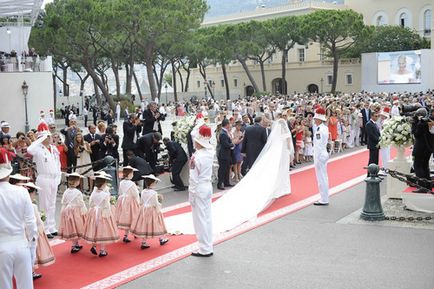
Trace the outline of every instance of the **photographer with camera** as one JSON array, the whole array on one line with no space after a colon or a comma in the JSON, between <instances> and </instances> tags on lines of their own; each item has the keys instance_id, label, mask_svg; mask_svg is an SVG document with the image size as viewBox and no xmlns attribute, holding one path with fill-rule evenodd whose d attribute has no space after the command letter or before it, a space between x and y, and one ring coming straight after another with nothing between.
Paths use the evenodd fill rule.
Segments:
<instances>
[{"instance_id":1,"label":"photographer with camera","mask_svg":"<svg viewBox=\"0 0 434 289\"><path fill-rule=\"evenodd\" d=\"M412 155L414 160L413 167L415 173L418 178L423 178L429 180L431 179L430 173L429 162L431 155L434 151L433 150L433 137L434 135L429 132L434 125L434 120L427 117L427 110L424 108L418 108L414 114L412 124L412 133L415 139L413 149ZM421 187L425 188L430 191L432 189L431 185L431 181L419 181L418 183ZM418 189L413 192L421 193L425 193L425 189Z\"/></svg>"},{"instance_id":2,"label":"photographer with camera","mask_svg":"<svg viewBox=\"0 0 434 289\"><path fill-rule=\"evenodd\" d=\"M140 131L140 120L137 116L137 115L133 113L128 116L128 118L124 121L123 126L123 134L122 147L121 145L123 152L123 166L127 166L128 164L127 150L135 150L136 148L136 144L134 140L136 134L139 129Z\"/></svg>"},{"instance_id":3,"label":"photographer with camera","mask_svg":"<svg viewBox=\"0 0 434 289\"><path fill-rule=\"evenodd\" d=\"M108 126L105 132L106 133L102 135L101 150L101 157L103 158L108 155L109 155L118 160L119 160L118 145L119 147L119 136L115 134L112 126Z\"/></svg>"},{"instance_id":4,"label":"photographer with camera","mask_svg":"<svg viewBox=\"0 0 434 289\"><path fill-rule=\"evenodd\" d=\"M170 141L167 137L162 140L169 154L169 161L171 165L172 180L175 187L174 190L177 191L183 191L187 189L182 180L180 174L184 166L188 159L185 151L180 144L174 141Z\"/></svg>"},{"instance_id":5,"label":"photographer with camera","mask_svg":"<svg viewBox=\"0 0 434 289\"><path fill-rule=\"evenodd\" d=\"M162 135L162 130L161 128L160 121L164 121L166 116L166 114L161 114L158 110L158 106L156 102L152 102L148 104L147 108L144 112L143 110L142 118L143 128L142 135L145 135L152 132L158 132Z\"/></svg>"},{"instance_id":6,"label":"photographer with camera","mask_svg":"<svg viewBox=\"0 0 434 289\"><path fill-rule=\"evenodd\" d=\"M157 157L158 153L161 149L160 148L160 142L163 136L158 132L153 132L146 134L139 138L136 143L138 156L139 156L146 160L150 165L156 175L157 175L156 169Z\"/></svg>"}]
</instances>

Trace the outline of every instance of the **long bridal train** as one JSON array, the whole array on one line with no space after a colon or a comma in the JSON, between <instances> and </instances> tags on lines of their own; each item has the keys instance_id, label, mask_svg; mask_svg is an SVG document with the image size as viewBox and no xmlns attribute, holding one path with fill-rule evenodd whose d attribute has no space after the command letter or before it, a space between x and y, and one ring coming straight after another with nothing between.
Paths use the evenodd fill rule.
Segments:
<instances>
[{"instance_id":1,"label":"long bridal train","mask_svg":"<svg viewBox=\"0 0 434 289\"><path fill-rule=\"evenodd\" d=\"M230 230L247 221L255 217L272 203L274 199L291 193L289 171L290 155L294 155L294 150L290 132L285 121L279 120L274 123L266 144L261 152L252 168L239 183L212 204L212 214L213 232L216 234ZM191 213L187 213L170 217L165 219L166 227L170 233L195 234L194 230Z\"/></svg>"}]
</instances>

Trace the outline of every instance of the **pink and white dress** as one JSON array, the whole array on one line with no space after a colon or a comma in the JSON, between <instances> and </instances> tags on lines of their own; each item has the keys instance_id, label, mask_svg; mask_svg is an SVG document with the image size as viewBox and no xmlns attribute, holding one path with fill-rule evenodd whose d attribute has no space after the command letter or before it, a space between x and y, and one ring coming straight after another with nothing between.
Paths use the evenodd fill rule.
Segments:
<instances>
[{"instance_id":1,"label":"pink and white dress","mask_svg":"<svg viewBox=\"0 0 434 289\"><path fill-rule=\"evenodd\" d=\"M133 221L137 216L139 212L140 199L139 195L139 191L136 185L133 181L124 179L120 182L119 189L119 196L116 207L116 217L117 225L119 229L130 230Z\"/></svg>"},{"instance_id":2,"label":"pink and white dress","mask_svg":"<svg viewBox=\"0 0 434 289\"><path fill-rule=\"evenodd\" d=\"M59 233L60 238L66 240L73 240L78 238L82 238L84 234L84 228L86 217L87 208L84 202L82 192L75 188L69 188L65 190L62 199L62 204L60 224Z\"/></svg>"}]
</instances>

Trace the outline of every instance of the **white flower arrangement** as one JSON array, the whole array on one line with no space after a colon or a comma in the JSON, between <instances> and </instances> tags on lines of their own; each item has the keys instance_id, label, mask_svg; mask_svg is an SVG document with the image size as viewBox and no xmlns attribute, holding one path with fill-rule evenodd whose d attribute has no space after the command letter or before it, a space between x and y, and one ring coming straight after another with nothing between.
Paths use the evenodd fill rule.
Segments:
<instances>
[{"instance_id":1,"label":"white flower arrangement","mask_svg":"<svg viewBox=\"0 0 434 289\"><path fill-rule=\"evenodd\" d=\"M193 116L186 116L184 117L178 121L174 129L174 134L175 140L179 142L179 143L183 143L187 144L187 136L189 132L194 126L195 117Z\"/></svg>"},{"instance_id":2,"label":"white flower arrangement","mask_svg":"<svg viewBox=\"0 0 434 289\"><path fill-rule=\"evenodd\" d=\"M411 124L403 117L395 116L384 124L383 129L381 133L380 140L379 144L382 148L390 145L399 146L409 146L413 144L413 137L411 133Z\"/></svg>"}]
</instances>

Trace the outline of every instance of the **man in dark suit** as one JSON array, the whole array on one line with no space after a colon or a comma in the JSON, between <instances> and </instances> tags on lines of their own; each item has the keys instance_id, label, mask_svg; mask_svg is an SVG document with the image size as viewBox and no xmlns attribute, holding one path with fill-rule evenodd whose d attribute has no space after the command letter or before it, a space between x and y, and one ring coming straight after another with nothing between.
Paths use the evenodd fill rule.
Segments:
<instances>
[{"instance_id":1,"label":"man in dark suit","mask_svg":"<svg viewBox=\"0 0 434 289\"><path fill-rule=\"evenodd\" d=\"M378 145L380 137L380 132L376 122L378 120L379 114L378 112L372 112L371 117L371 118L366 124L367 146L369 150L369 160L368 165L373 163L378 165L379 161L379 149Z\"/></svg>"},{"instance_id":2,"label":"man in dark suit","mask_svg":"<svg viewBox=\"0 0 434 289\"><path fill-rule=\"evenodd\" d=\"M158 132L153 132L146 134L139 138L136 143L137 151L138 156L142 157L144 159L149 163L155 174L156 174L156 169L157 157L159 149L159 145L162 138L161 134Z\"/></svg>"},{"instance_id":3,"label":"man in dark suit","mask_svg":"<svg viewBox=\"0 0 434 289\"><path fill-rule=\"evenodd\" d=\"M100 145L102 141L102 139L101 135L97 134L96 133L96 126L92 124L88 126L89 133L83 136L84 140L90 144L92 152L90 154L91 162L93 162L97 161L101 159L101 154L100 149L101 151ZM92 167L94 171L98 171L100 169L100 165L95 163Z\"/></svg>"},{"instance_id":4,"label":"man in dark suit","mask_svg":"<svg viewBox=\"0 0 434 289\"><path fill-rule=\"evenodd\" d=\"M171 169L173 183L175 187L175 191L184 191L186 188L180 176L180 174L184 166L187 161L187 155L183 148L182 148L180 144L174 141L170 141L169 138L163 138L163 142L169 154L169 162L172 164Z\"/></svg>"},{"instance_id":5,"label":"man in dark suit","mask_svg":"<svg viewBox=\"0 0 434 289\"><path fill-rule=\"evenodd\" d=\"M134 140L137 130L141 127L137 125L141 122L140 121L135 114L130 114L123 124L123 138L121 148L122 146L123 152L123 166L127 166L128 164L128 159L126 153L129 150L135 150L136 146L136 144Z\"/></svg>"},{"instance_id":6,"label":"man in dark suit","mask_svg":"<svg viewBox=\"0 0 434 289\"><path fill-rule=\"evenodd\" d=\"M259 116L255 118L255 125L246 127L243 140L241 152L246 154L243 164L242 170L242 174L245 175L250 168L251 168L265 145L267 141L267 133L266 129L261 124L263 118Z\"/></svg>"},{"instance_id":7,"label":"man in dark suit","mask_svg":"<svg viewBox=\"0 0 434 289\"><path fill-rule=\"evenodd\" d=\"M108 126L105 132L106 133L102 135L102 141L100 145L101 149L101 157L105 157L105 156L109 155L118 160L119 160L119 155L118 151L119 143L119 136L115 134L112 126Z\"/></svg>"},{"instance_id":8,"label":"man in dark suit","mask_svg":"<svg viewBox=\"0 0 434 289\"><path fill-rule=\"evenodd\" d=\"M74 166L75 168L77 162L76 157L74 151L74 141L79 129L77 126L76 118L72 118L69 122L69 126L66 128L60 130L61 133L65 136L65 140L64 142L68 149L67 154L67 164L68 168L67 173L71 173Z\"/></svg>"},{"instance_id":9,"label":"man in dark suit","mask_svg":"<svg viewBox=\"0 0 434 289\"><path fill-rule=\"evenodd\" d=\"M143 128L142 135L144 135L153 132L158 132L162 135L162 130L161 128L160 121L164 121L165 115L163 115L158 112L158 108L156 103L155 102L151 102L148 106L147 110L144 111L142 115Z\"/></svg>"},{"instance_id":10,"label":"man in dark suit","mask_svg":"<svg viewBox=\"0 0 434 289\"><path fill-rule=\"evenodd\" d=\"M364 105L364 108L361 109L362 118L363 118L362 122L361 133L361 145L367 144L367 137L366 126L367 122L371 119L371 111L369 107L369 103L367 101Z\"/></svg>"},{"instance_id":11,"label":"man in dark suit","mask_svg":"<svg viewBox=\"0 0 434 289\"><path fill-rule=\"evenodd\" d=\"M229 135L230 124L228 119L224 118L222 122L222 129L219 140L220 142L220 149L218 153L218 160L219 164L218 175L218 179L217 188L224 191L224 187L231 187L234 185L231 185L229 180L231 161L232 163L232 152L235 146L234 146Z\"/></svg>"},{"instance_id":12,"label":"man in dark suit","mask_svg":"<svg viewBox=\"0 0 434 289\"><path fill-rule=\"evenodd\" d=\"M413 168L417 178L431 179L430 172L429 161L434 148L433 139L434 135L430 133L430 129L434 124L434 122L427 118L427 112L425 108L419 108L415 113L412 125L412 133L415 139L412 155L414 158ZM431 191L432 187L431 182L423 181L418 181L418 184L423 187L430 191ZM422 193L426 192L422 188L415 191L415 192Z\"/></svg>"},{"instance_id":13,"label":"man in dark suit","mask_svg":"<svg viewBox=\"0 0 434 289\"><path fill-rule=\"evenodd\" d=\"M148 162L147 162L142 158L138 156L136 156L133 150L128 150L126 153L127 159L128 157L128 162L130 166L138 170L139 171L135 171L133 176L132 181L136 182L136 183L144 179L141 177L144 175L148 175L154 173L154 172Z\"/></svg>"}]
</instances>

